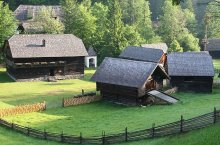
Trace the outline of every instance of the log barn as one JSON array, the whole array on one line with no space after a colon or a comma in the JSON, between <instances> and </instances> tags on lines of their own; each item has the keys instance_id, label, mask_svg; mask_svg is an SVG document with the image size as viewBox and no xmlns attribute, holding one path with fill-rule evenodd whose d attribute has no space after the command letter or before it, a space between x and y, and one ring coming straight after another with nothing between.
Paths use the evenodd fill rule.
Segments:
<instances>
[{"instance_id":1,"label":"log barn","mask_svg":"<svg viewBox=\"0 0 220 145\"><path fill-rule=\"evenodd\" d=\"M170 77L170 83L172 87L178 87L178 90L183 91L204 92L212 92L213 77L215 76L214 69L212 58L208 53L209 52L185 52L183 53L172 53L168 55L167 60L168 68L168 73Z\"/></svg>"},{"instance_id":2,"label":"log barn","mask_svg":"<svg viewBox=\"0 0 220 145\"><path fill-rule=\"evenodd\" d=\"M158 63L130 60L118 58L105 58L96 72L91 79L91 80L96 82L97 91L100 91L101 94L104 99L109 101L121 103L131 105L137 105L139 104L142 97L146 95L146 91L148 91L152 89L156 89L158 85L156 84L159 84L165 79L169 78L165 71L164 71Z\"/></svg>"},{"instance_id":3,"label":"log barn","mask_svg":"<svg viewBox=\"0 0 220 145\"><path fill-rule=\"evenodd\" d=\"M164 53L162 49L148 48L144 47L130 46L126 48L125 48L123 52L121 53L119 57L122 58L127 59L140 61L151 62L162 64L162 66L164 66L166 62L166 53Z\"/></svg>"},{"instance_id":4,"label":"log barn","mask_svg":"<svg viewBox=\"0 0 220 145\"><path fill-rule=\"evenodd\" d=\"M213 39L208 39L207 44L205 44L206 46L207 47L203 49L207 49L205 50L208 51L210 55L211 55L213 59L220 59L220 38L211 38Z\"/></svg>"},{"instance_id":5,"label":"log barn","mask_svg":"<svg viewBox=\"0 0 220 145\"><path fill-rule=\"evenodd\" d=\"M6 64L7 72L10 77L17 81L43 80L47 77L51 76L57 79L61 79L76 78L82 77L84 74L84 59L88 54L82 41L82 40L71 34L52 34L54 35L48 34L37 34L33 35L15 35L5 42L4 46L4 50L6 57L5 62L6 60Z\"/></svg>"}]
</instances>

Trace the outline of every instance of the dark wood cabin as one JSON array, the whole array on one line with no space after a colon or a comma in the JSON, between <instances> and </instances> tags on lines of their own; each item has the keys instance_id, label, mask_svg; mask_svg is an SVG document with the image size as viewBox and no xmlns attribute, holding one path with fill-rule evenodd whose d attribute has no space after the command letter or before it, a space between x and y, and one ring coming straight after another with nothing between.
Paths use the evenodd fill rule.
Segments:
<instances>
[{"instance_id":1,"label":"dark wood cabin","mask_svg":"<svg viewBox=\"0 0 220 145\"><path fill-rule=\"evenodd\" d=\"M158 47L153 48L145 47L130 46L128 46L130 47L125 48L123 52L121 53L119 57L121 58L133 60L149 62L152 62L162 64L160 65L164 66L166 62L166 53L161 49L156 48ZM151 47L153 47L152 45Z\"/></svg>"},{"instance_id":2,"label":"dark wood cabin","mask_svg":"<svg viewBox=\"0 0 220 145\"><path fill-rule=\"evenodd\" d=\"M172 87L178 87L178 90L183 91L204 92L212 92L212 87L214 74L214 68L212 60L212 57L207 53L209 52L185 52L183 53L173 53L169 54L167 59L168 63L168 73L170 77L170 83Z\"/></svg>"},{"instance_id":3,"label":"dark wood cabin","mask_svg":"<svg viewBox=\"0 0 220 145\"><path fill-rule=\"evenodd\" d=\"M36 34L34 35L15 35L5 42L4 49L6 57L6 64L7 72L12 79L19 81L42 80L49 76L52 76L58 79L78 78L84 76L84 59L88 54L82 41L82 40L71 34L59 34L55 35L45 34Z\"/></svg>"},{"instance_id":4,"label":"dark wood cabin","mask_svg":"<svg viewBox=\"0 0 220 145\"><path fill-rule=\"evenodd\" d=\"M209 39L207 40L207 44L203 44L207 46L204 46L204 49L207 49L204 51L208 51L210 55L211 55L213 59L220 59L220 38L212 38L214 39Z\"/></svg>"},{"instance_id":5,"label":"dark wood cabin","mask_svg":"<svg viewBox=\"0 0 220 145\"><path fill-rule=\"evenodd\" d=\"M101 65L91 79L91 80L96 82L97 91L99 91L105 100L131 105L137 105L142 102L140 102L141 98L147 94L146 91L153 89L159 89L161 82L165 79L169 78L165 71L157 63L140 61L130 60L118 58L105 58Z\"/></svg>"},{"instance_id":6,"label":"dark wood cabin","mask_svg":"<svg viewBox=\"0 0 220 145\"><path fill-rule=\"evenodd\" d=\"M49 5L45 6L41 5L19 5L17 9L14 12L14 14L19 23L18 30L21 33L36 33L40 34L41 33L46 33L43 30L42 26L38 24L37 26L36 24L37 22L35 18L36 18L38 14L42 7L50 7L52 10L53 11L52 16L54 19L61 19L62 21L62 10L61 6L57 5Z\"/></svg>"}]
</instances>

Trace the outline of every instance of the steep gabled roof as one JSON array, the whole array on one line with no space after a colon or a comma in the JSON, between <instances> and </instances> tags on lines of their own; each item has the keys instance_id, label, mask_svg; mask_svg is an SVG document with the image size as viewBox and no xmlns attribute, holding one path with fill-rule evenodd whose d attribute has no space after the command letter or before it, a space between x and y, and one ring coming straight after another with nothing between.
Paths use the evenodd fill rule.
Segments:
<instances>
[{"instance_id":1,"label":"steep gabled roof","mask_svg":"<svg viewBox=\"0 0 220 145\"><path fill-rule=\"evenodd\" d=\"M135 60L151 62L155 62L158 63L163 55L164 54L162 50L158 49L150 48L140 47L134 46L130 46L126 48L125 49L121 54L119 57L122 58Z\"/></svg>"},{"instance_id":2,"label":"steep gabled roof","mask_svg":"<svg viewBox=\"0 0 220 145\"><path fill-rule=\"evenodd\" d=\"M141 45L142 47L151 48L159 49L163 50L164 53L167 53L168 49L168 47L166 43L156 43L152 44L143 44Z\"/></svg>"},{"instance_id":3,"label":"steep gabled roof","mask_svg":"<svg viewBox=\"0 0 220 145\"><path fill-rule=\"evenodd\" d=\"M212 60L212 58L208 53L204 52L185 52L183 53L173 53L169 54L167 58L168 66L168 72L169 76L214 76L214 68Z\"/></svg>"},{"instance_id":4,"label":"steep gabled roof","mask_svg":"<svg viewBox=\"0 0 220 145\"><path fill-rule=\"evenodd\" d=\"M161 69L158 65L157 63L130 60L117 58L105 58L104 60L96 72L91 79L93 81L103 83L118 85L132 87L138 88L143 86L146 81L151 75L157 67Z\"/></svg>"},{"instance_id":5,"label":"steep gabled roof","mask_svg":"<svg viewBox=\"0 0 220 145\"><path fill-rule=\"evenodd\" d=\"M97 56L97 55L94 49L92 48L94 47L90 47L88 50L88 56Z\"/></svg>"},{"instance_id":6,"label":"steep gabled roof","mask_svg":"<svg viewBox=\"0 0 220 145\"><path fill-rule=\"evenodd\" d=\"M214 38L212 39L208 39L207 47L207 51L220 51L220 38Z\"/></svg>"},{"instance_id":7,"label":"steep gabled roof","mask_svg":"<svg viewBox=\"0 0 220 145\"><path fill-rule=\"evenodd\" d=\"M27 15L31 15L32 18L30 19L34 19L36 15L37 15L39 11L43 6L44 5L19 5L19 6L14 12L15 16L17 19L18 20L21 22L27 21L30 18L28 18L29 16ZM57 5L49 5L51 6L47 6L45 7L50 7L54 10L55 14L54 14L55 16L53 17L60 17L61 19L62 15L61 6Z\"/></svg>"},{"instance_id":8,"label":"steep gabled roof","mask_svg":"<svg viewBox=\"0 0 220 145\"><path fill-rule=\"evenodd\" d=\"M83 56L87 56L88 54L82 41L82 40L71 34L34 34L32 35L13 35L8 41L9 46L11 50L13 59L14 58L30 58L49 57L70 57ZM43 46L43 42L45 39L45 46Z\"/></svg>"}]
</instances>

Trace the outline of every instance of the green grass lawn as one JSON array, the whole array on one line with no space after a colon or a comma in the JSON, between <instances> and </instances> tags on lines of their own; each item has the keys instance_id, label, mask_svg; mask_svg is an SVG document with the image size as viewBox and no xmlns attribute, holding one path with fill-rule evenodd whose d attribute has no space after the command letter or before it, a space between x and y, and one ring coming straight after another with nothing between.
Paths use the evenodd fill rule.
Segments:
<instances>
[{"instance_id":1,"label":"green grass lawn","mask_svg":"<svg viewBox=\"0 0 220 145\"><path fill-rule=\"evenodd\" d=\"M60 133L62 131L67 134L79 135L80 131L85 136L101 135L102 131L104 131L108 134L113 133L123 132L125 127L128 127L129 131L151 127L152 123L156 123L158 125L175 121L180 119L180 115L183 115L185 119L193 117L213 111L214 106L220 109L220 89L214 89L213 94L178 93L173 95L182 101L174 105L166 105L152 106L144 108L138 107L127 107L104 102L100 102L65 108L50 108L44 112L32 113L21 115L17 115L4 118L9 121L26 126L29 126L41 130L46 129L47 131ZM38 102L45 100L49 102L49 106L53 106L58 99L59 102L62 97L68 97L81 92L82 88L90 91L95 90L95 84L88 81L90 77L94 72L94 70L86 70L86 76L84 79L70 80L66 80L53 83L47 82L27 82L23 83L19 82L12 82L5 74L5 70L0 68L0 108L10 107L12 105ZM151 140L146 140L128 143L122 143L120 144L137 145L149 144L152 145L169 144L173 145L198 144L204 144L205 139L209 140L206 145L213 145L216 137L220 128L220 124L212 127L198 131L194 131L186 134ZM58 145L60 144L48 141L43 141L25 136L15 132L0 127L0 139L3 145L21 145L25 144L36 145L40 144L53 145Z\"/></svg>"},{"instance_id":2,"label":"green grass lawn","mask_svg":"<svg viewBox=\"0 0 220 145\"><path fill-rule=\"evenodd\" d=\"M56 82L14 82L6 75L5 70L6 69L0 68L0 104L0 108L7 106L7 104L14 105L32 103L46 101L47 103L47 107L51 108L52 107L60 106L62 101L61 101L63 97L70 97L76 94L81 93L82 88L83 89L87 92L96 90L95 89L95 83L91 82L89 82L89 80L91 76L95 71L96 70L86 70L85 72L86 76L82 79L68 80L64 80ZM5 104L4 106L2 105L1 104Z\"/></svg>"},{"instance_id":3,"label":"green grass lawn","mask_svg":"<svg viewBox=\"0 0 220 145\"><path fill-rule=\"evenodd\" d=\"M220 59L214 59L213 62L214 66L216 69L220 69Z\"/></svg>"}]
</instances>

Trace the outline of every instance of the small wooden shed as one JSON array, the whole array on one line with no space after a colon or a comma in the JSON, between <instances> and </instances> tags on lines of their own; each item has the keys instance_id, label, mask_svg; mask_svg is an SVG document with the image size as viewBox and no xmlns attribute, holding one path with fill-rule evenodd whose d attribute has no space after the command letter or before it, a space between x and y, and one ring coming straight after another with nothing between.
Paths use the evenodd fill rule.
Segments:
<instances>
[{"instance_id":1,"label":"small wooden shed","mask_svg":"<svg viewBox=\"0 0 220 145\"><path fill-rule=\"evenodd\" d=\"M162 49L149 48L145 47L130 46L126 48L125 48L123 52L121 53L119 57L121 58L133 60L143 61L148 62L152 62L162 64L162 66L164 66L166 62L166 55Z\"/></svg>"},{"instance_id":2,"label":"small wooden shed","mask_svg":"<svg viewBox=\"0 0 220 145\"><path fill-rule=\"evenodd\" d=\"M157 63L140 61L131 60L116 58L105 58L104 60L96 72L91 79L91 80L96 82L97 91L101 91L100 92L104 99L114 102L119 102L124 104L135 105L139 104L140 98L147 94L146 91L157 88L157 84L160 84L163 79L165 79L169 78L165 71Z\"/></svg>"},{"instance_id":3,"label":"small wooden shed","mask_svg":"<svg viewBox=\"0 0 220 145\"><path fill-rule=\"evenodd\" d=\"M183 53L173 53L169 54L167 58L168 63L168 73L170 77L170 83L172 87L178 87L178 90L183 91L204 92L212 92L213 77L215 76L214 69L212 58L208 53L209 52L185 52Z\"/></svg>"},{"instance_id":4,"label":"small wooden shed","mask_svg":"<svg viewBox=\"0 0 220 145\"><path fill-rule=\"evenodd\" d=\"M211 55L213 59L220 59L220 38L213 38L211 39L212 38L208 39L207 44L205 44L206 46L207 47L203 49L207 49L205 50L208 51L210 55Z\"/></svg>"}]
</instances>

